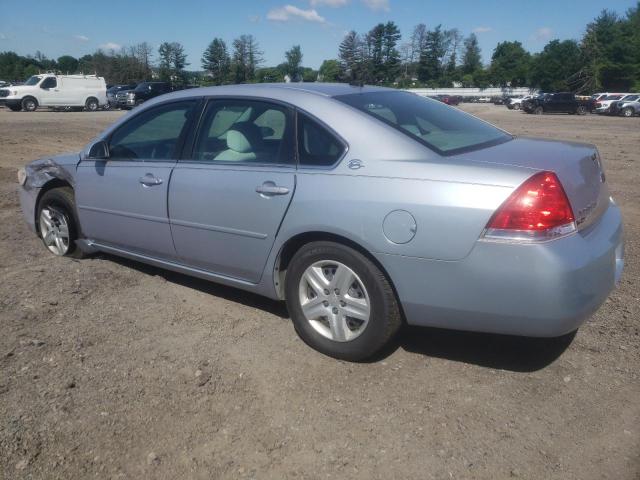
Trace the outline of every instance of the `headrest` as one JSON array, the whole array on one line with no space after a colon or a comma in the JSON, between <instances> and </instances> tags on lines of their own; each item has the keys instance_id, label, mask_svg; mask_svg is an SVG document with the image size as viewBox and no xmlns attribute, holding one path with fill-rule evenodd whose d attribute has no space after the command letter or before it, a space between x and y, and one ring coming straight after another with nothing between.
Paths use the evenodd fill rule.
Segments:
<instances>
[{"instance_id":1,"label":"headrest","mask_svg":"<svg viewBox=\"0 0 640 480\"><path fill-rule=\"evenodd\" d=\"M258 127L252 123L248 122L241 122L233 125L228 131L226 137L227 147L232 150L239 153L246 153L253 152L260 150L260 146L262 142L262 138Z\"/></svg>"}]
</instances>

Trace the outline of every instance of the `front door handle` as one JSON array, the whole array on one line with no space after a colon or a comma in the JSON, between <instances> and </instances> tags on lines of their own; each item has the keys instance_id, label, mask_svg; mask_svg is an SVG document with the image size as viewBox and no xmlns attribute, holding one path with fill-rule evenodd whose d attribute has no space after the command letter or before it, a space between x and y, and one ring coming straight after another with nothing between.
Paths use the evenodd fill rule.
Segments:
<instances>
[{"instance_id":1,"label":"front door handle","mask_svg":"<svg viewBox=\"0 0 640 480\"><path fill-rule=\"evenodd\" d=\"M162 184L162 179L154 176L153 174L149 173L148 173L141 177L139 178L139 182L144 186L148 187Z\"/></svg>"},{"instance_id":2,"label":"front door handle","mask_svg":"<svg viewBox=\"0 0 640 480\"><path fill-rule=\"evenodd\" d=\"M274 182L268 181L255 188L256 193L258 193L263 196L285 195L289 193L289 188L281 186L277 186Z\"/></svg>"}]
</instances>

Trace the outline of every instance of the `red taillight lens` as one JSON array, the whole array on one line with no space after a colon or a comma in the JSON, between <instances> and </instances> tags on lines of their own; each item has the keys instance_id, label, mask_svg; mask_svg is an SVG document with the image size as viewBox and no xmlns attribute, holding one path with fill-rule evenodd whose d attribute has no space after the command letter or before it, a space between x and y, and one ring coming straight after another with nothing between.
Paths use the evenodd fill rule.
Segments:
<instances>
[{"instance_id":1,"label":"red taillight lens","mask_svg":"<svg viewBox=\"0 0 640 480\"><path fill-rule=\"evenodd\" d=\"M494 214L486 227L485 237L545 240L574 231L575 227L573 211L565 192L557 176L552 172L541 172L532 176L513 192Z\"/></svg>"}]
</instances>

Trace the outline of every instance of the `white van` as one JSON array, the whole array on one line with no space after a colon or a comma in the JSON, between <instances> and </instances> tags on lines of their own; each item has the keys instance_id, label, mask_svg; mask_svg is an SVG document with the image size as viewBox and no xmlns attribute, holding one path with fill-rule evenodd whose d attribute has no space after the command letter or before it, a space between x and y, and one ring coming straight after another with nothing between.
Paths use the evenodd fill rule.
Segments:
<instances>
[{"instance_id":1,"label":"white van","mask_svg":"<svg viewBox=\"0 0 640 480\"><path fill-rule=\"evenodd\" d=\"M34 111L39 107L48 107L52 108L65 107L83 108L89 111L96 111L107 103L105 79L94 75L67 75L41 74L30 77L23 85L7 87L0 89L0 105L5 105L13 111Z\"/></svg>"}]
</instances>

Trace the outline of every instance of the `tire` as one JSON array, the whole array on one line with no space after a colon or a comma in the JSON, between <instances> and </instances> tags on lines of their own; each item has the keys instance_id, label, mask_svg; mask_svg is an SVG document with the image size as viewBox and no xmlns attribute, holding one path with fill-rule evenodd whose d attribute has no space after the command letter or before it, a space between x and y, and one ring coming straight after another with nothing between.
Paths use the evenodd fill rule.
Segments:
<instances>
[{"instance_id":1,"label":"tire","mask_svg":"<svg viewBox=\"0 0 640 480\"><path fill-rule=\"evenodd\" d=\"M85 106L85 110L90 112L94 112L98 110L99 108L99 103L97 99L93 97L91 97L86 100Z\"/></svg>"},{"instance_id":2,"label":"tire","mask_svg":"<svg viewBox=\"0 0 640 480\"><path fill-rule=\"evenodd\" d=\"M135 105L137 107L143 104L145 102L142 100L136 100Z\"/></svg>"},{"instance_id":3,"label":"tire","mask_svg":"<svg viewBox=\"0 0 640 480\"><path fill-rule=\"evenodd\" d=\"M544 112L544 110L542 106L538 106L534 109L533 113L537 115L542 115Z\"/></svg>"},{"instance_id":4,"label":"tire","mask_svg":"<svg viewBox=\"0 0 640 480\"><path fill-rule=\"evenodd\" d=\"M286 302L296 331L305 343L324 354L339 359L351 361L362 361L372 357L388 345L401 326L401 314L394 292L388 280L376 265L358 251L338 243L322 241L309 243L296 252L288 267L285 289ZM338 279L333 274L342 271ZM352 311L356 316L346 315ZM340 279L344 282L341 288Z\"/></svg>"},{"instance_id":5,"label":"tire","mask_svg":"<svg viewBox=\"0 0 640 480\"><path fill-rule=\"evenodd\" d=\"M582 105L579 105L576 110L576 113L579 115L584 115L587 113L587 109L586 106Z\"/></svg>"},{"instance_id":6,"label":"tire","mask_svg":"<svg viewBox=\"0 0 640 480\"><path fill-rule=\"evenodd\" d=\"M46 191L42 196L38 204L36 220L39 235L47 249L56 256L67 256L81 259L85 254L75 245L79 234L79 224L76 212L73 190L69 187L60 187Z\"/></svg>"},{"instance_id":7,"label":"tire","mask_svg":"<svg viewBox=\"0 0 640 480\"><path fill-rule=\"evenodd\" d=\"M18 112L22 110L22 109L21 105L10 105L12 106L7 106L10 110L14 112Z\"/></svg>"},{"instance_id":8,"label":"tire","mask_svg":"<svg viewBox=\"0 0 640 480\"><path fill-rule=\"evenodd\" d=\"M519 110L521 109L521 105L519 104L514 104L513 107L514 110Z\"/></svg>"},{"instance_id":9,"label":"tire","mask_svg":"<svg viewBox=\"0 0 640 480\"><path fill-rule=\"evenodd\" d=\"M624 109L623 108L622 115L625 117L631 117L634 115L634 111L633 108L629 107L628 107Z\"/></svg>"},{"instance_id":10,"label":"tire","mask_svg":"<svg viewBox=\"0 0 640 480\"><path fill-rule=\"evenodd\" d=\"M21 104L22 110L26 111L27 112L34 112L38 109L38 104L37 100L32 97L27 97L22 100Z\"/></svg>"}]
</instances>

